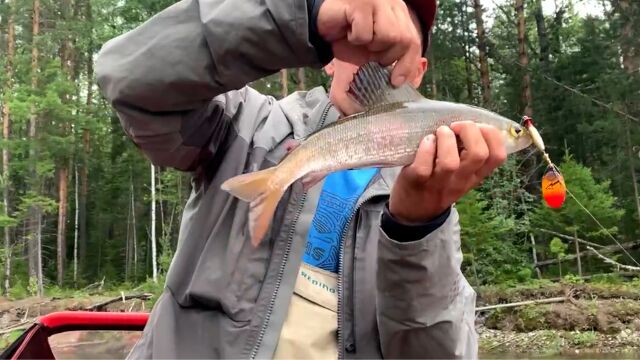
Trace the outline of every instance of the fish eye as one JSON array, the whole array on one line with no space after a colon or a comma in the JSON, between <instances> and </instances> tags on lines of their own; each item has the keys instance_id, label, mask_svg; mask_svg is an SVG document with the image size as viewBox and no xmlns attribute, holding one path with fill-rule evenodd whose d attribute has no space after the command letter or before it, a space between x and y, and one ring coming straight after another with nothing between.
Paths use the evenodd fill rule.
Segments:
<instances>
[{"instance_id":1,"label":"fish eye","mask_svg":"<svg viewBox=\"0 0 640 360\"><path fill-rule=\"evenodd\" d=\"M512 136L516 138L520 137L523 133L523 129L521 127L517 126L513 126L509 128Z\"/></svg>"}]
</instances>

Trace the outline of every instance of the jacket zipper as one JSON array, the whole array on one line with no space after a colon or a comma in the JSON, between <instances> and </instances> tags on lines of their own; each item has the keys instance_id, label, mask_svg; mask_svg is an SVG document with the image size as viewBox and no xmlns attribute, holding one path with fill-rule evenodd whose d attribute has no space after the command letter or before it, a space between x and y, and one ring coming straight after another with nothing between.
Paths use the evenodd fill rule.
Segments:
<instances>
[{"instance_id":1,"label":"jacket zipper","mask_svg":"<svg viewBox=\"0 0 640 360\"><path fill-rule=\"evenodd\" d=\"M324 125L332 104L330 101L328 101L324 108L322 113L321 116L321 120L318 126L316 126L316 130L317 130L321 129Z\"/></svg>"},{"instance_id":2,"label":"jacket zipper","mask_svg":"<svg viewBox=\"0 0 640 360\"><path fill-rule=\"evenodd\" d=\"M339 359L344 359L344 341L342 331L344 321L343 316L343 278L344 246L347 233L354 216L362 205L376 196L382 195L385 193L372 193L357 203L357 204L350 213L348 222L343 230L341 237L341 242L339 258L338 291L338 326L337 330L338 338L338 347ZM379 175L379 171L375 178L376 182ZM374 181L370 182L374 184Z\"/></svg>"},{"instance_id":3,"label":"jacket zipper","mask_svg":"<svg viewBox=\"0 0 640 360\"><path fill-rule=\"evenodd\" d=\"M285 268L288 260L295 231L295 226L301 214L307 194L304 193L301 198L300 204L297 210L288 235L287 243L281 264L279 269L274 291L271 297L266 315L261 329L258 338L250 356L251 359L255 359L269 323L270 318L281 283Z\"/></svg>"},{"instance_id":4,"label":"jacket zipper","mask_svg":"<svg viewBox=\"0 0 640 360\"><path fill-rule=\"evenodd\" d=\"M285 269L291 249L293 239L295 232L295 228L303 209L307 194L305 191L302 196L290 229L287 240L287 243L276 281L274 292L271 296L265 318L254 347L250 355L250 359L255 359L260 347L268 326L278 292L281 284ZM325 106L321 115L321 120L316 129L320 129L324 124L331 106L331 102L328 102Z\"/></svg>"}]
</instances>

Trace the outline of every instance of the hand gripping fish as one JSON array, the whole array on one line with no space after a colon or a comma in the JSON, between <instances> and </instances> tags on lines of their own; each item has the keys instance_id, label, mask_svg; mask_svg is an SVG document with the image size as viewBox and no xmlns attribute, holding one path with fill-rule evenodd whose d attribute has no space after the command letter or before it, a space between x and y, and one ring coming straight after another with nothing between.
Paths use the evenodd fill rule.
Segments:
<instances>
[{"instance_id":1,"label":"hand gripping fish","mask_svg":"<svg viewBox=\"0 0 640 360\"><path fill-rule=\"evenodd\" d=\"M305 138L274 167L233 177L222 183L221 188L242 200L250 202L249 229L253 245L257 246L267 231L278 203L288 187L300 178L307 189L329 173L342 170L370 167L397 167L411 164L422 139L429 134L433 134L441 126L446 126L458 121L471 121L496 127L501 131L508 155L526 148L533 143L527 129L519 124L490 111L469 105L427 99L408 84L395 88L390 84L390 71L375 63L369 63L361 66L350 85L349 94L365 111L340 119Z\"/></svg>"}]
</instances>

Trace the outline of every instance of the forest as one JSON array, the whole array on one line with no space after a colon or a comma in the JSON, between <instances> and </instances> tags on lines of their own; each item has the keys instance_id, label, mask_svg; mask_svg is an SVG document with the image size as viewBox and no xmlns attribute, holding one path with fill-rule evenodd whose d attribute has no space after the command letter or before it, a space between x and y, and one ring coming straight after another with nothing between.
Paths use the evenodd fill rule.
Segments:
<instances>
[{"instance_id":1,"label":"forest","mask_svg":"<svg viewBox=\"0 0 640 360\"><path fill-rule=\"evenodd\" d=\"M553 284L591 280L634 283L640 266L640 197L638 186L640 159L640 2L633 0L440 0L429 56L429 68L419 90L428 98L482 106L519 122L524 114L533 118L545 141L550 155L563 173L569 193L562 209L550 209L541 198L541 179L547 167L540 153L533 150L514 155L492 176L458 203L462 229L463 270L470 284L479 290L489 287L514 288L544 282ZM0 109L2 124L0 240L1 287L4 298L14 300L80 291L99 283L101 288L115 290L160 289L175 248L182 209L190 192L189 174L152 166L125 136L118 119L97 88L94 75L94 58L104 42L139 25L175 1L169 0L0 0ZM331 79L320 69L285 69L250 85L277 98L318 86L328 87Z\"/></svg>"}]
</instances>

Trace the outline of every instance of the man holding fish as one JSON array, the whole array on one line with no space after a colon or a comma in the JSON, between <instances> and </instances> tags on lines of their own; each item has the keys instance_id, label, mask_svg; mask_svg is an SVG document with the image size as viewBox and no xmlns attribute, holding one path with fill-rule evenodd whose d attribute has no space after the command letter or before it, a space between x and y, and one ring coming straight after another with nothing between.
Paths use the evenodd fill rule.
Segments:
<instances>
[{"instance_id":1,"label":"man holding fish","mask_svg":"<svg viewBox=\"0 0 640 360\"><path fill-rule=\"evenodd\" d=\"M129 356L138 358L477 358L477 336L474 329L475 294L461 273L460 230L454 202L488 176L511 153L529 145L526 129L484 109L424 99L416 90L428 65L425 57L436 12L436 0L183 0L158 14L139 27L104 44L96 63L98 85L115 109L128 136L154 164L192 173L192 193L184 210L177 249L167 277L165 290L153 309L146 331ZM246 84L284 68L323 66L332 79L329 95L322 87L295 93L280 100L256 92ZM393 67L390 72L376 64Z\"/></svg>"}]
</instances>

